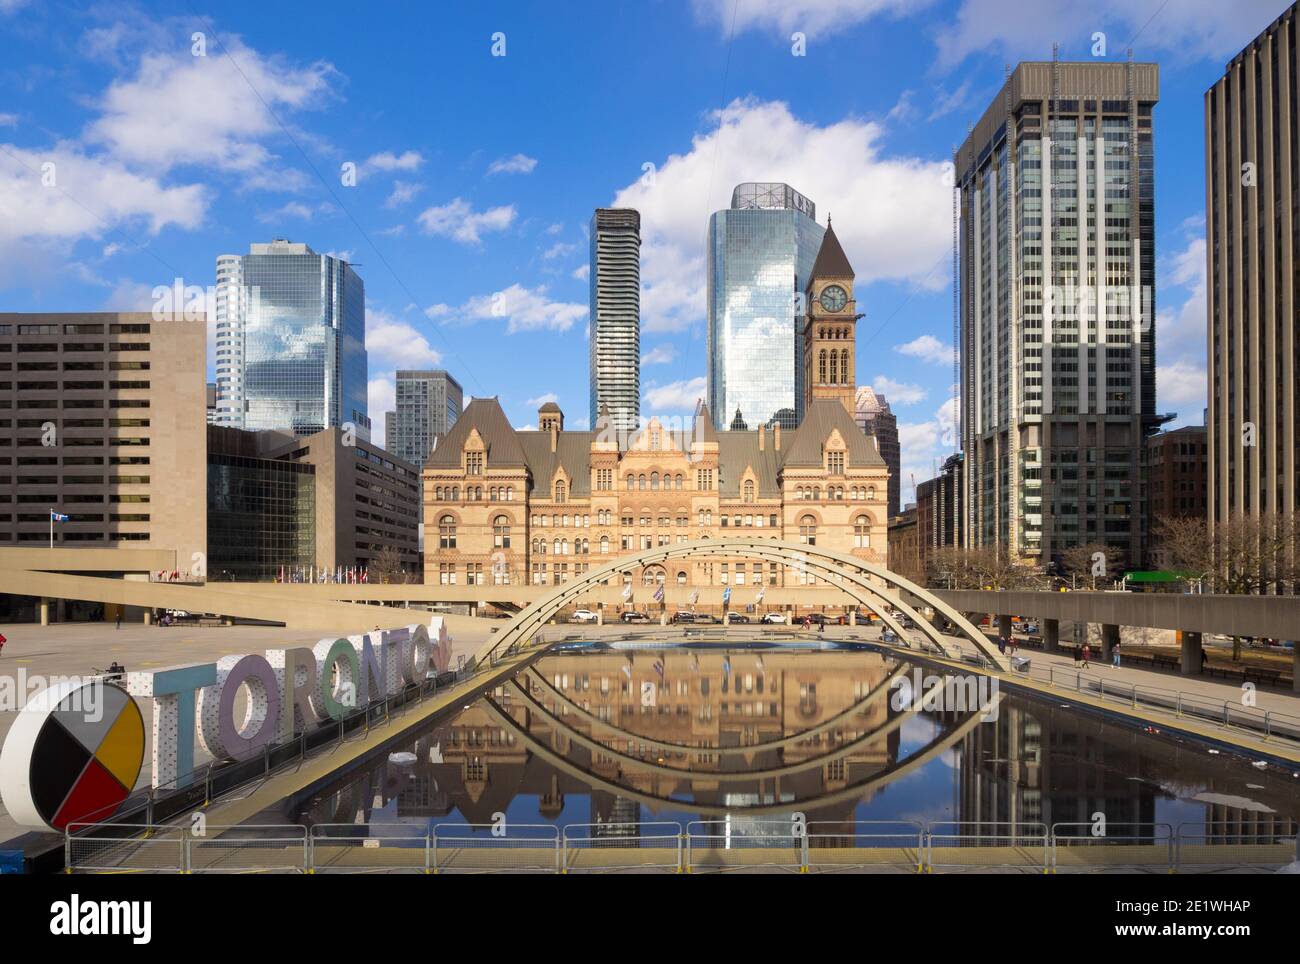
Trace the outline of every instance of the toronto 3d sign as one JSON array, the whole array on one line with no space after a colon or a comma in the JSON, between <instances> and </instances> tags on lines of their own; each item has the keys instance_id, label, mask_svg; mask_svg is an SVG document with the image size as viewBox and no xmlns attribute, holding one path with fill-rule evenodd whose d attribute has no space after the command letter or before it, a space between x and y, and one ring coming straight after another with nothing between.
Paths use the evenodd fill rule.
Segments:
<instances>
[{"instance_id":1,"label":"toronto 3d sign","mask_svg":"<svg viewBox=\"0 0 1300 964\"><path fill-rule=\"evenodd\" d=\"M124 689L99 677L61 680L36 693L18 714L0 751L0 796L11 817L24 826L62 830L72 823L108 819L130 795L139 777L145 754L145 720L135 697L152 700L152 786L156 789L184 788L199 779L194 763L196 742L217 762L246 760L329 721L337 721L449 668L451 641L442 617L431 617L430 623L320 640L315 646L267 650L264 654L229 655L212 662L127 672ZM241 717L236 720L236 698L244 691Z\"/></svg>"}]
</instances>

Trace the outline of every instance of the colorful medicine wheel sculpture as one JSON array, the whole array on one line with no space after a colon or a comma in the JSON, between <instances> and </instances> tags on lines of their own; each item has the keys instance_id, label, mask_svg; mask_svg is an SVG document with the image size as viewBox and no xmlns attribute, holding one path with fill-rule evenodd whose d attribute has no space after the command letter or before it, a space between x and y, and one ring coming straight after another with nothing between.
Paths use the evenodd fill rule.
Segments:
<instances>
[{"instance_id":1,"label":"colorful medicine wheel sculpture","mask_svg":"<svg viewBox=\"0 0 1300 964\"><path fill-rule=\"evenodd\" d=\"M145 733L142 715L134 699L117 686L97 680L60 683L35 695L18 715L0 752L0 795L10 815L22 825L46 825L61 832L72 822L105 820L127 799L139 775L144 757Z\"/></svg>"}]
</instances>

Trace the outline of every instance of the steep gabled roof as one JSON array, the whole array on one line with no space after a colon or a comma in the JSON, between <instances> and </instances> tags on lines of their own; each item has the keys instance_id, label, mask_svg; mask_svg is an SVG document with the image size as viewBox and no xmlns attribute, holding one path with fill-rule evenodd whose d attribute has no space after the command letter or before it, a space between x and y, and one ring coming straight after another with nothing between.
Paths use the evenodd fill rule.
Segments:
<instances>
[{"instance_id":1,"label":"steep gabled roof","mask_svg":"<svg viewBox=\"0 0 1300 964\"><path fill-rule=\"evenodd\" d=\"M763 451L759 449L758 432L752 430L719 432L717 438L719 446L719 489L721 497L725 499L740 498L741 480L747 468L752 467L757 480L758 498L780 497L778 477L780 453L774 451L774 441L769 433Z\"/></svg>"},{"instance_id":2,"label":"steep gabled roof","mask_svg":"<svg viewBox=\"0 0 1300 964\"><path fill-rule=\"evenodd\" d=\"M502 410L496 397L473 399L425 462L426 467L460 467L462 450L471 431L476 429L486 445L488 467L526 467L527 461L517 433Z\"/></svg>"},{"instance_id":3,"label":"steep gabled roof","mask_svg":"<svg viewBox=\"0 0 1300 964\"><path fill-rule=\"evenodd\" d=\"M590 448L597 435L593 432L565 431L558 434L556 451L551 451L551 432L523 431L517 433L531 476L531 490L538 499L551 499L550 485L558 467L562 467L570 479L569 492L570 497L587 497L590 493Z\"/></svg>"},{"instance_id":4,"label":"steep gabled roof","mask_svg":"<svg viewBox=\"0 0 1300 964\"><path fill-rule=\"evenodd\" d=\"M828 225L809 276L809 280L821 278L855 278L854 272L841 245L828 220Z\"/></svg>"},{"instance_id":5,"label":"steep gabled roof","mask_svg":"<svg viewBox=\"0 0 1300 964\"><path fill-rule=\"evenodd\" d=\"M783 454L782 467L818 467L823 465L823 446L833 431L838 430L847 447L847 459L850 467L881 466L885 464L872 440L867 437L839 401L832 399L815 399L808 406L803 420Z\"/></svg>"}]
</instances>

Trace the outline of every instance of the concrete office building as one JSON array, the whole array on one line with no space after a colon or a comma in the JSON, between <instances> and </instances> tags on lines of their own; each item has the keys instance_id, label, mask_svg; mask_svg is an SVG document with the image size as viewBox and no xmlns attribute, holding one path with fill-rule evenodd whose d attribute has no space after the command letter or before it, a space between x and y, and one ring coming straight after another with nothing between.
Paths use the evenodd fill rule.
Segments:
<instances>
[{"instance_id":1,"label":"concrete office building","mask_svg":"<svg viewBox=\"0 0 1300 964\"><path fill-rule=\"evenodd\" d=\"M358 437L369 438L367 353L365 347L365 301L363 281L346 261L314 252L308 245L277 239L268 244L252 244L248 255L222 255L217 258L216 327L217 424L252 430L288 430L301 437L327 428L352 424Z\"/></svg>"},{"instance_id":2,"label":"concrete office building","mask_svg":"<svg viewBox=\"0 0 1300 964\"><path fill-rule=\"evenodd\" d=\"M802 307L797 296L805 291L826 230L816 223L814 203L784 183L743 183L734 189L730 208L713 214L709 221L706 252L708 331L707 356L707 400L718 430L727 428L739 408L746 425L770 425L776 418L786 430L800 425L805 409Z\"/></svg>"},{"instance_id":3,"label":"concrete office building","mask_svg":"<svg viewBox=\"0 0 1300 964\"><path fill-rule=\"evenodd\" d=\"M1300 257L1296 206L1300 201L1300 156L1296 110L1300 103L1296 6L1289 7L1227 65L1223 76L1204 94L1205 130L1208 332L1208 494L1210 523L1221 522L1236 514L1295 513L1300 482L1300 450L1297 445L1300 410L1300 342L1296 312L1300 297Z\"/></svg>"},{"instance_id":4,"label":"concrete office building","mask_svg":"<svg viewBox=\"0 0 1300 964\"><path fill-rule=\"evenodd\" d=\"M1154 526L1162 517L1188 517L1205 518L1208 507L1208 452L1206 426L1187 426L1182 428L1156 434L1147 441L1147 488L1151 522Z\"/></svg>"},{"instance_id":5,"label":"concrete office building","mask_svg":"<svg viewBox=\"0 0 1300 964\"><path fill-rule=\"evenodd\" d=\"M608 408L610 424L624 434L638 426L640 414L640 313L640 215L636 210L600 208L594 212L590 226L590 269L589 424L594 425L603 405Z\"/></svg>"},{"instance_id":6,"label":"concrete office building","mask_svg":"<svg viewBox=\"0 0 1300 964\"><path fill-rule=\"evenodd\" d=\"M922 569L926 567L933 553L938 549L961 546L962 457L955 453L945 461L938 476L917 485L917 519Z\"/></svg>"},{"instance_id":7,"label":"concrete office building","mask_svg":"<svg viewBox=\"0 0 1300 964\"><path fill-rule=\"evenodd\" d=\"M890 517L898 514L901 501L901 486L900 473L901 453L896 416L892 412L884 395L877 393L869 386L859 386L855 400L855 420L864 433L872 437L890 472L888 499Z\"/></svg>"},{"instance_id":8,"label":"concrete office building","mask_svg":"<svg viewBox=\"0 0 1300 964\"><path fill-rule=\"evenodd\" d=\"M117 547L175 550L178 568L188 569L206 549L205 477L206 385L206 322L138 313L0 313L0 544L31 548L48 547L51 536L51 510L69 517L53 526L54 548Z\"/></svg>"},{"instance_id":9,"label":"concrete office building","mask_svg":"<svg viewBox=\"0 0 1300 964\"><path fill-rule=\"evenodd\" d=\"M461 385L448 372L441 370L420 371L400 370L395 373L395 410L385 413L385 449L394 456L419 468L423 465L437 438L445 436L460 415L463 405L463 391Z\"/></svg>"},{"instance_id":10,"label":"concrete office building","mask_svg":"<svg viewBox=\"0 0 1300 964\"><path fill-rule=\"evenodd\" d=\"M1147 525L1142 479L1146 439L1157 427L1154 367L1154 191L1152 121L1158 94L1158 69L1153 63L1020 63L954 156L960 199L960 375L966 545L1005 547L1017 558L1045 565L1073 545L1104 542L1136 563L1142 559Z\"/></svg>"},{"instance_id":11,"label":"concrete office building","mask_svg":"<svg viewBox=\"0 0 1300 964\"><path fill-rule=\"evenodd\" d=\"M327 429L306 438L295 438L291 433L272 431L252 432L215 427L209 431L208 481L209 527L213 579L228 571L234 578L267 579L297 566L333 572L340 567L370 568L374 580L377 561L387 548L396 550L396 561L413 581L419 581L421 566L418 548L420 481L416 466L394 458L376 445L360 439L346 446L342 429Z\"/></svg>"}]
</instances>

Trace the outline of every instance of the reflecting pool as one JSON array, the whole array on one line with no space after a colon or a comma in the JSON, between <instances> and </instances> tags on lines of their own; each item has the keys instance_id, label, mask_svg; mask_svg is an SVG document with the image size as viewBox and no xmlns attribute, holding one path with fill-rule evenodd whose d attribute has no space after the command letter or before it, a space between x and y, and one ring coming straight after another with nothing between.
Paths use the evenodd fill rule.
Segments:
<instances>
[{"instance_id":1,"label":"reflecting pool","mask_svg":"<svg viewBox=\"0 0 1300 964\"><path fill-rule=\"evenodd\" d=\"M616 648L603 644L549 655L489 696L433 722L406 744L355 769L305 803L292 817L307 824L407 824L415 834L441 823L610 826L707 820L732 826L804 816L808 822L889 821L1089 825L1102 813L1109 824L1200 825L1210 834L1293 835L1299 810L1296 775L1162 733L1130 726L1044 698L975 687L978 677L953 677L927 701L915 697L934 683L933 671L862 647L792 649L779 647Z\"/></svg>"}]
</instances>

